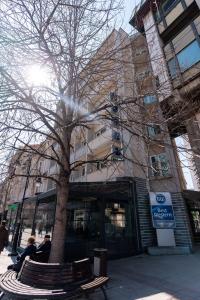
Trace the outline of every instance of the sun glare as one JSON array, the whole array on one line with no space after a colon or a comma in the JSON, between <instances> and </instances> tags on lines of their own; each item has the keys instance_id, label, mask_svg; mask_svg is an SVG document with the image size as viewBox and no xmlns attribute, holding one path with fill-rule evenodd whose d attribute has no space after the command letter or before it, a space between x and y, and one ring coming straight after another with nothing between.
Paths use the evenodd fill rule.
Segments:
<instances>
[{"instance_id":1,"label":"sun glare","mask_svg":"<svg viewBox=\"0 0 200 300\"><path fill-rule=\"evenodd\" d=\"M29 84L37 86L38 85L49 85L50 81L50 76L48 70L43 67L42 67L38 65L33 65L29 67L27 71L27 80Z\"/></svg>"}]
</instances>

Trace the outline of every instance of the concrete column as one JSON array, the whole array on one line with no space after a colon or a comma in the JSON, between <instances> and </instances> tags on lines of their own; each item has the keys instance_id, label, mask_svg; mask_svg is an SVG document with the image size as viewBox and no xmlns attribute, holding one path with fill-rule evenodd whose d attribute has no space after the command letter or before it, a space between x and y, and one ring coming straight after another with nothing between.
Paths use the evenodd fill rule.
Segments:
<instances>
[{"instance_id":1,"label":"concrete column","mask_svg":"<svg viewBox=\"0 0 200 300\"><path fill-rule=\"evenodd\" d=\"M197 179L197 185L200 189L200 114L196 114L194 117L189 120L186 121L186 127L189 141L191 148L192 151L191 152L192 162L195 170L195 174Z\"/></svg>"}]
</instances>

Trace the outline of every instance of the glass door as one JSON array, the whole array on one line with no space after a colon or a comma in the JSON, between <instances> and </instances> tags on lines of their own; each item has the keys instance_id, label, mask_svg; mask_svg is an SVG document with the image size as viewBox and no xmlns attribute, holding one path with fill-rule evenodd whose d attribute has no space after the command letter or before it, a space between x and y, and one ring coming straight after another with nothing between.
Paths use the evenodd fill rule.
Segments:
<instances>
[{"instance_id":1,"label":"glass door","mask_svg":"<svg viewBox=\"0 0 200 300\"><path fill-rule=\"evenodd\" d=\"M109 256L114 257L121 257L130 255L134 254L134 245L133 230L130 205L128 201L106 201L105 206L105 246L108 250Z\"/></svg>"}]
</instances>

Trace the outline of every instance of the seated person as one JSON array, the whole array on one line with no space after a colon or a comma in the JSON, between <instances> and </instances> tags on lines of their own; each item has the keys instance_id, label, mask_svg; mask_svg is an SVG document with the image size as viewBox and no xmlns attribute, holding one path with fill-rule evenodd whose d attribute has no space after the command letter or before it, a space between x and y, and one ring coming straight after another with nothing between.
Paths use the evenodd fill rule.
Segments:
<instances>
[{"instance_id":1,"label":"seated person","mask_svg":"<svg viewBox=\"0 0 200 300\"><path fill-rule=\"evenodd\" d=\"M9 270L11 269L17 272L19 272L24 261L27 256L31 256L32 254L36 252L37 249L35 245L35 238L31 236L32 237L29 237L27 242L27 246L21 254L17 256L17 262L15 264L9 265L7 269Z\"/></svg>"},{"instance_id":2,"label":"seated person","mask_svg":"<svg viewBox=\"0 0 200 300\"><path fill-rule=\"evenodd\" d=\"M48 262L49 257L50 253L51 247L50 235L46 234L44 237L44 238L43 242L39 245L36 252L31 255L31 259L36 260L34 261L44 262Z\"/></svg>"}]
</instances>

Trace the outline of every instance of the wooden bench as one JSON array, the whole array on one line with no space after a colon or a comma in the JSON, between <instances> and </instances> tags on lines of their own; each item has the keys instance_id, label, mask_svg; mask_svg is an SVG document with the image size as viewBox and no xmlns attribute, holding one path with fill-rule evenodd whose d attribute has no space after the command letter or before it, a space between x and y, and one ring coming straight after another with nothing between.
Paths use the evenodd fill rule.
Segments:
<instances>
[{"instance_id":1,"label":"wooden bench","mask_svg":"<svg viewBox=\"0 0 200 300\"><path fill-rule=\"evenodd\" d=\"M94 277L91 268L89 259L84 259L73 263L63 264L41 263L30 260L25 260L19 274L14 271L10 270L3 274L0 278L0 288L4 294L11 296L14 299L52 299L74 299L82 295L88 297L89 293L99 288L102 290L105 300L107 300L107 296L104 287L110 277ZM1 295L0 298L1 299L3 295Z\"/></svg>"}]
</instances>

